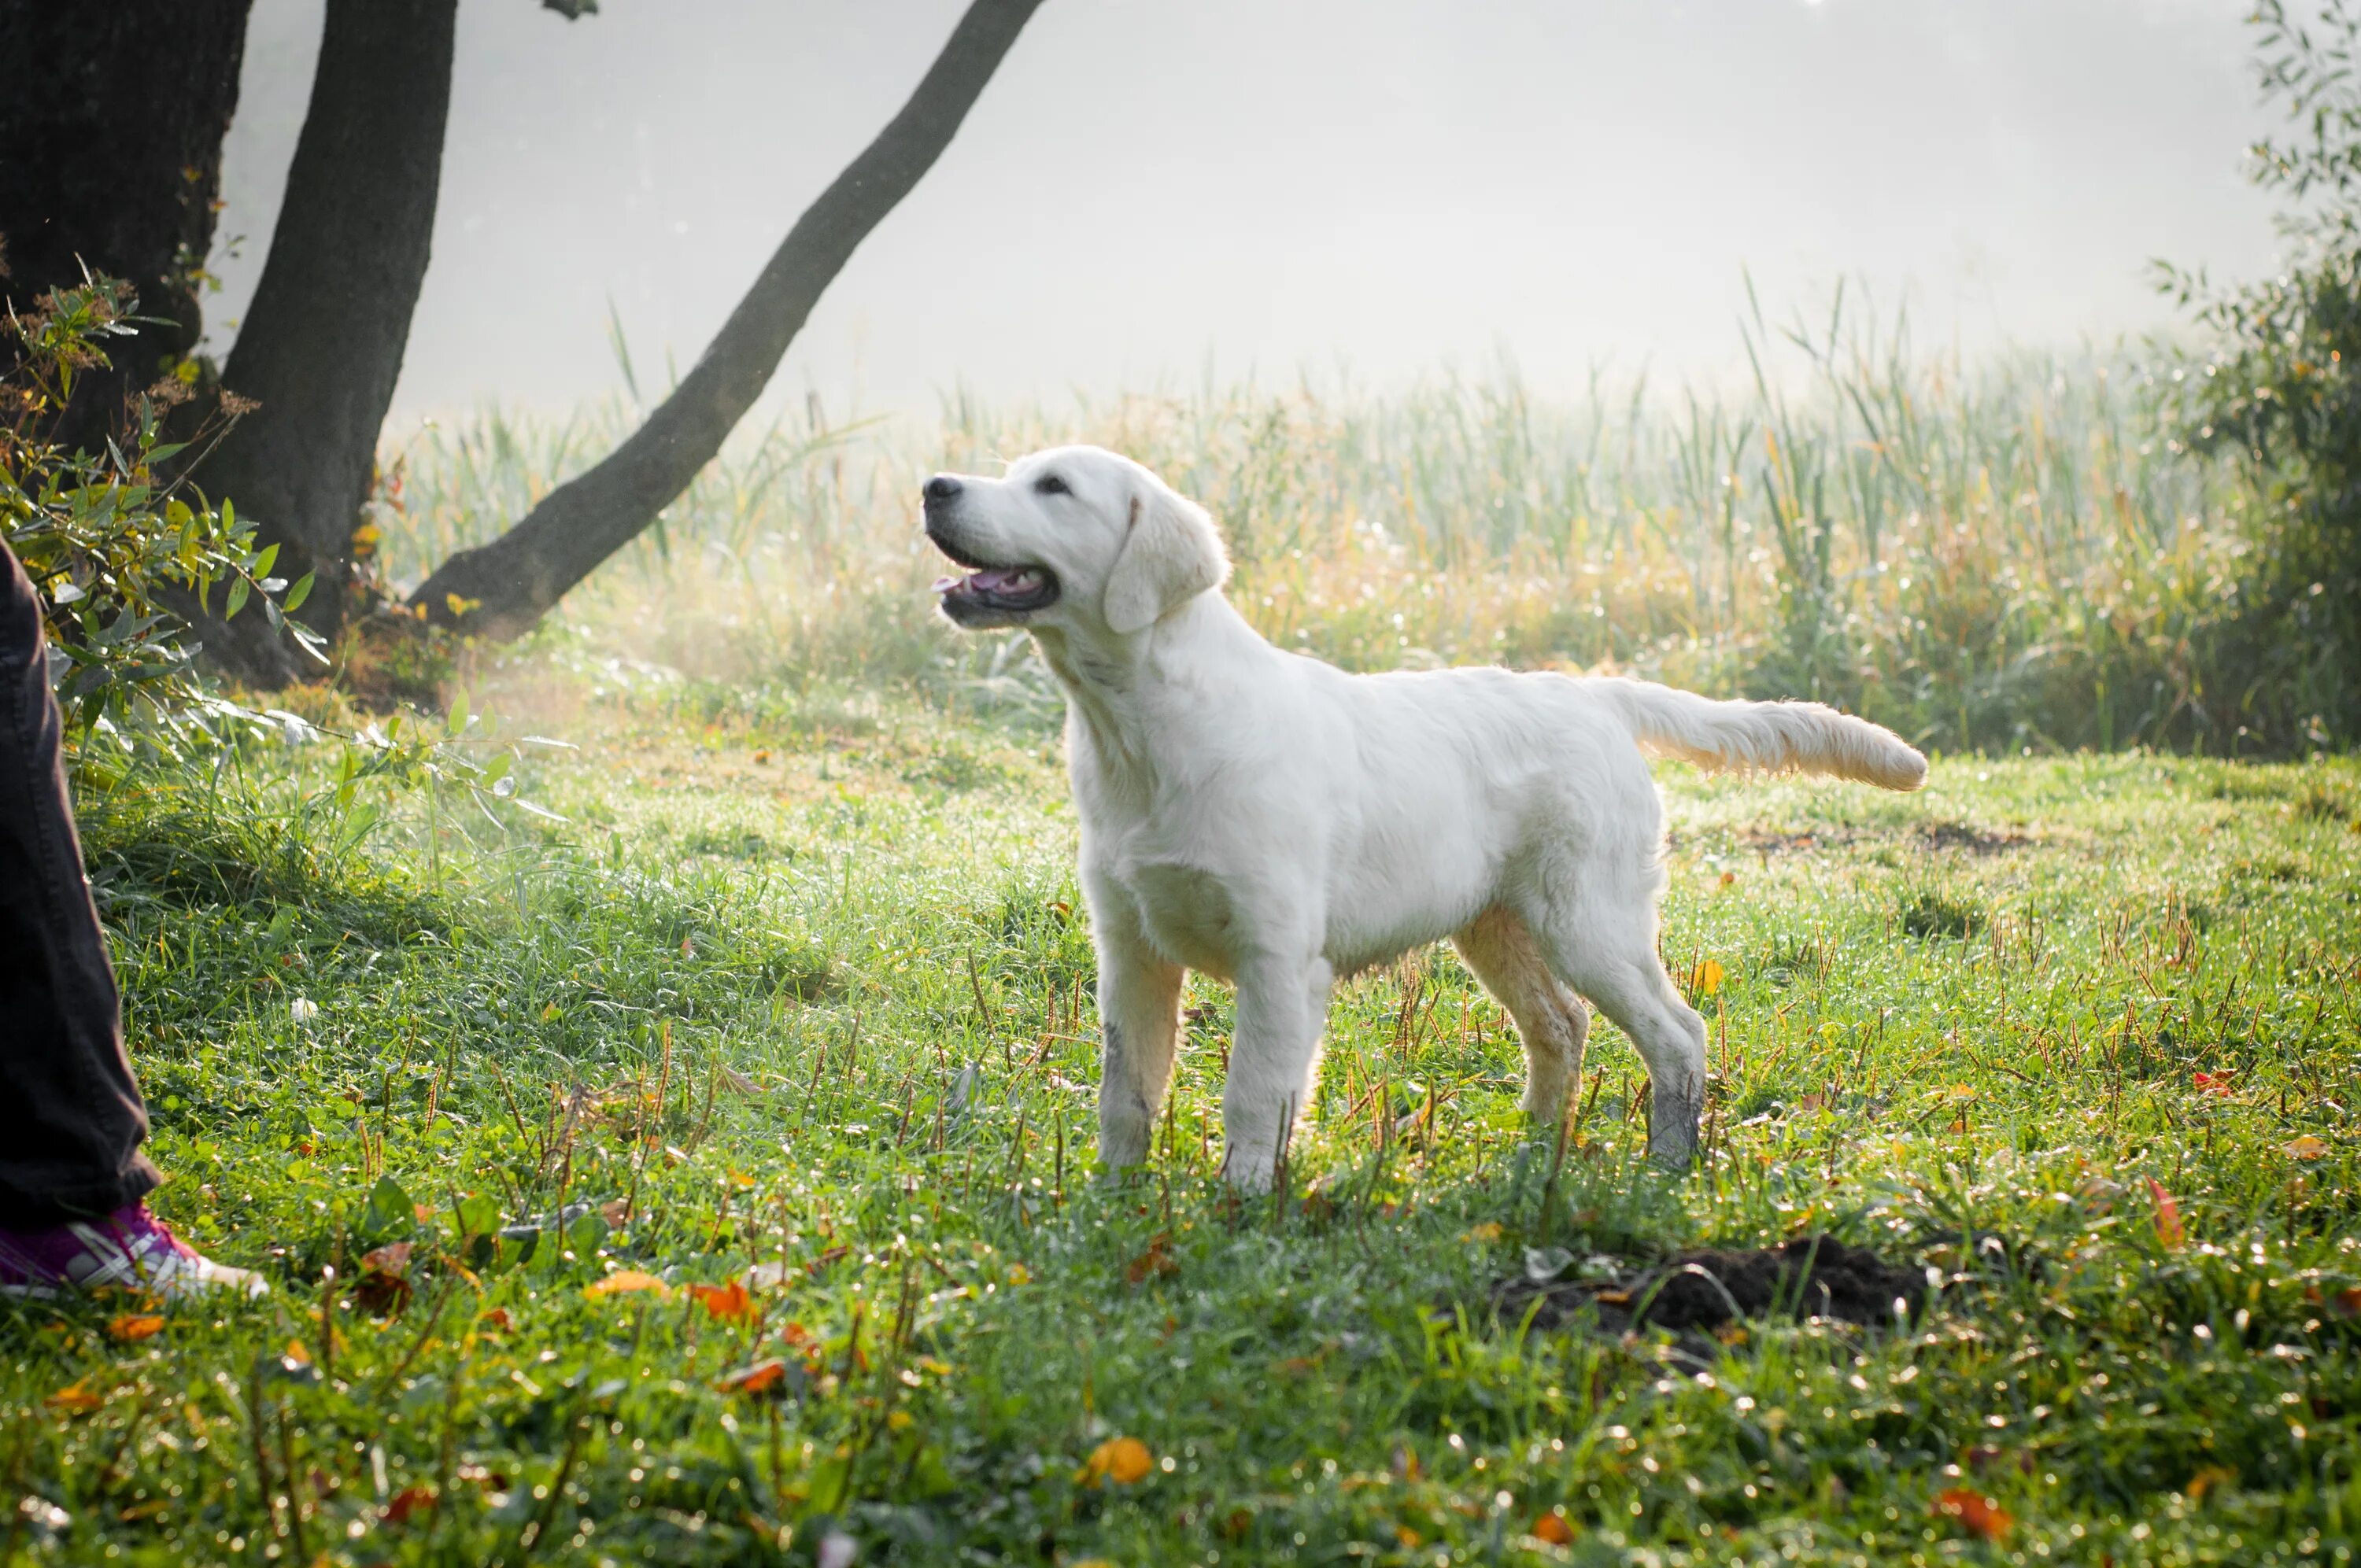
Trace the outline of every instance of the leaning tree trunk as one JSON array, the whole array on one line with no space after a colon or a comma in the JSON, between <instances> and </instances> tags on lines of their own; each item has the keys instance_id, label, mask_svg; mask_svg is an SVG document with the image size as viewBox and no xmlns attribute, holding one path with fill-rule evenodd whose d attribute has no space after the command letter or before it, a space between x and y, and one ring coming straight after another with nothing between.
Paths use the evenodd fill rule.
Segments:
<instances>
[{"instance_id":1,"label":"leaning tree trunk","mask_svg":"<svg viewBox=\"0 0 2361 1568\"><path fill-rule=\"evenodd\" d=\"M226 499L257 524L258 540L280 547L274 572L291 580L314 572L314 588L298 614L313 629L333 639L347 609L352 546L429 255L451 82L456 0L328 0L314 82L264 271L221 378L226 389L259 402L193 473L212 499ZM280 685L296 674L287 645L258 616L200 627L209 654L255 684Z\"/></svg>"},{"instance_id":2,"label":"leaning tree trunk","mask_svg":"<svg viewBox=\"0 0 2361 1568\"><path fill-rule=\"evenodd\" d=\"M439 624L487 638L509 639L530 628L575 585L645 528L713 456L767 382L820 296L862 241L928 171L1041 0L974 0L906 105L799 219L691 371L632 435L599 464L548 494L516 527L483 546L455 554L426 579L409 602Z\"/></svg>"},{"instance_id":3,"label":"leaning tree trunk","mask_svg":"<svg viewBox=\"0 0 2361 1568\"><path fill-rule=\"evenodd\" d=\"M0 293L18 313L29 313L47 290L82 282L84 270L125 280L137 291L141 323L107 345L110 367L82 376L53 436L68 446L96 446L122 412L126 397L150 385L191 354L201 332L198 288L214 232L222 143L236 106L250 0L107 0L100 5L55 0L0 0L0 55L7 78L0 97L0 239L5 246Z\"/></svg>"}]
</instances>

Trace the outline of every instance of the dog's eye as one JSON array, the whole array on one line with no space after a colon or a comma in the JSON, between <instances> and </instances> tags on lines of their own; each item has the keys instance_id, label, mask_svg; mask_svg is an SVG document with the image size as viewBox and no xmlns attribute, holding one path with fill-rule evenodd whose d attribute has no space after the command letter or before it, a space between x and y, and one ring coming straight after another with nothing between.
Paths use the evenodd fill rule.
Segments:
<instances>
[{"instance_id":1,"label":"dog's eye","mask_svg":"<svg viewBox=\"0 0 2361 1568\"><path fill-rule=\"evenodd\" d=\"M1063 479L1055 475L1046 475L1035 481L1034 489L1039 495L1063 495L1071 493L1068 486Z\"/></svg>"}]
</instances>

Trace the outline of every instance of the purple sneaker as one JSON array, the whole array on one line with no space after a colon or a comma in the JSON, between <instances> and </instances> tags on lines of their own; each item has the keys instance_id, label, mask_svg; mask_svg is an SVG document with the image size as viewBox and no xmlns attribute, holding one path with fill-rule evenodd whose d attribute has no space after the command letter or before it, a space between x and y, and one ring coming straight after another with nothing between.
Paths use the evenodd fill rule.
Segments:
<instances>
[{"instance_id":1,"label":"purple sneaker","mask_svg":"<svg viewBox=\"0 0 2361 1568\"><path fill-rule=\"evenodd\" d=\"M251 1297L268 1293L268 1282L257 1273L216 1264L196 1252L149 1212L144 1202L134 1202L98 1222L75 1222L34 1231L0 1227L0 1296L49 1299L71 1292L116 1287L180 1300L223 1289Z\"/></svg>"}]
</instances>

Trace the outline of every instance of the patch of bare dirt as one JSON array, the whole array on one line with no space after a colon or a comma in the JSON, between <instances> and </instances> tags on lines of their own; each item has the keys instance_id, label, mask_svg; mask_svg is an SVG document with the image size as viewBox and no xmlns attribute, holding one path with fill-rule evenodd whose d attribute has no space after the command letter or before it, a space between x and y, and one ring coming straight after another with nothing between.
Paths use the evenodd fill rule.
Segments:
<instances>
[{"instance_id":1,"label":"patch of bare dirt","mask_svg":"<svg viewBox=\"0 0 2361 1568\"><path fill-rule=\"evenodd\" d=\"M1835 1319L1867 1326L1892 1325L1897 1299L1911 1315L1923 1304L1927 1288L1924 1270L1888 1263L1875 1253L1823 1235L1795 1239L1779 1247L1753 1250L1701 1249L1627 1275L1583 1278L1551 1277L1545 1258L1532 1259L1526 1274L1502 1281L1492 1291L1492 1303L1502 1322L1521 1322L1530 1311L1536 1327L1550 1329L1586 1320L1609 1333L1652 1325L1684 1333L1709 1332L1737 1320L1778 1316Z\"/></svg>"},{"instance_id":2,"label":"patch of bare dirt","mask_svg":"<svg viewBox=\"0 0 2361 1568\"><path fill-rule=\"evenodd\" d=\"M1744 835L1740 841L1750 851L1763 855L1772 855L1806 852L1823 848L1844 848L1853 843L1858 837L1852 829L1839 828L1796 833L1757 831Z\"/></svg>"},{"instance_id":3,"label":"patch of bare dirt","mask_svg":"<svg viewBox=\"0 0 2361 1568\"><path fill-rule=\"evenodd\" d=\"M1960 850L1979 858L2031 847L2032 840L2022 832L1988 833L1960 823L1932 823L1921 825L1917 835L1927 849L1934 850Z\"/></svg>"}]
</instances>

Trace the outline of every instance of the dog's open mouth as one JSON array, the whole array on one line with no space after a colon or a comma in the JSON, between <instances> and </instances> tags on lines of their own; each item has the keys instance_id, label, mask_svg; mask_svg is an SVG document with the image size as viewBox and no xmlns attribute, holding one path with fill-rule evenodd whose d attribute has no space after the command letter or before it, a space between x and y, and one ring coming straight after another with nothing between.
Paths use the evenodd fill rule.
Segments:
<instances>
[{"instance_id":1,"label":"dog's open mouth","mask_svg":"<svg viewBox=\"0 0 2361 1568\"><path fill-rule=\"evenodd\" d=\"M1039 567L997 567L982 569L959 576L944 576L932 585L948 608L967 604L1005 613L1025 613L1046 608L1059 598L1059 586L1053 575Z\"/></svg>"},{"instance_id":2,"label":"dog's open mouth","mask_svg":"<svg viewBox=\"0 0 2361 1568\"><path fill-rule=\"evenodd\" d=\"M955 620L1020 616L1044 609L1058 600L1060 587L1055 576L1045 567L1027 565L1001 566L988 565L958 549L930 528L929 534L937 547L959 565L972 569L962 576L945 576L932 585L946 612Z\"/></svg>"}]
</instances>

